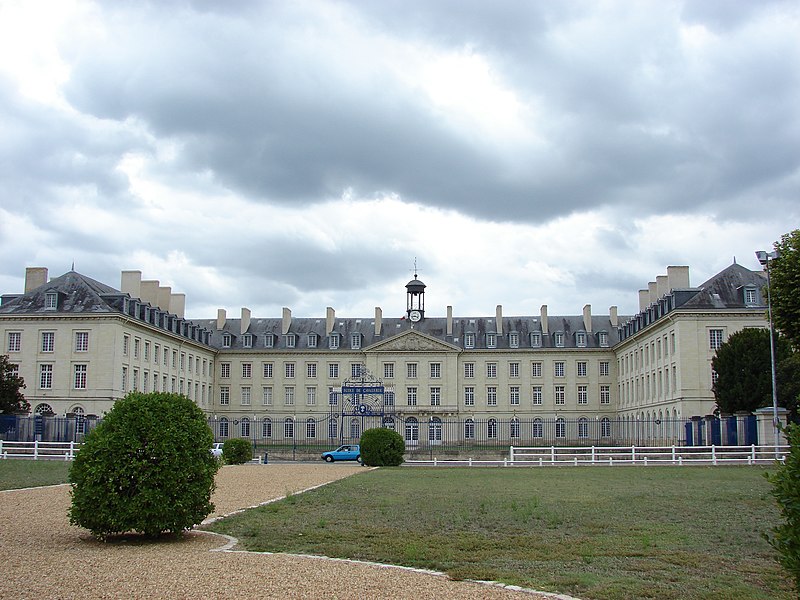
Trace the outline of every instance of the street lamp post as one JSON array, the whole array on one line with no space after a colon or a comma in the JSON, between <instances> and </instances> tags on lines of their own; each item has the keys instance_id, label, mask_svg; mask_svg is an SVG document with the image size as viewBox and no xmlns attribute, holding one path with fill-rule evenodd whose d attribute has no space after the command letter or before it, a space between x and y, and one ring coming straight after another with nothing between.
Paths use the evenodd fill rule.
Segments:
<instances>
[{"instance_id":1,"label":"street lamp post","mask_svg":"<svg viewBox=\"0 0 800 600\"><path fill-rule=\"evenodd\" d=\"M774 331L771 306L770 260L778 259L779 253L776 251L772 252L760 251L756 251L756 255L761 265L765 267L767 275L768 318L769 322L770 344L771 373L772 391L773 419L774 441L776 459L779 458L779 444L780 440L779 431L779 423L777 405L776 363L775 356Z\"/></svg>"}]
</instances>

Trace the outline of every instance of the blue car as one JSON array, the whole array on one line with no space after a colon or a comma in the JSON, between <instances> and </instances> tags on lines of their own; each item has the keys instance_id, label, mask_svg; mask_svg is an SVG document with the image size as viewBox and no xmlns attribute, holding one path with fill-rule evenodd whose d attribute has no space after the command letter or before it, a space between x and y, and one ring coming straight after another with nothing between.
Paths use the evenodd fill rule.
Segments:
<instances>
[{"instance_id":1,"label":"blue car","mask_svg":"<svg viewBox=\"0 0 800 600\"><path fill-rule=\"evenodd\" d=\"M343 445L334 450L322 453L321 458L327 462L333 462L337 460L351 460L360 461L361 458L360 453L360 446L356 444L350 444L346 445Z\"/></svg>"}]
</instances>

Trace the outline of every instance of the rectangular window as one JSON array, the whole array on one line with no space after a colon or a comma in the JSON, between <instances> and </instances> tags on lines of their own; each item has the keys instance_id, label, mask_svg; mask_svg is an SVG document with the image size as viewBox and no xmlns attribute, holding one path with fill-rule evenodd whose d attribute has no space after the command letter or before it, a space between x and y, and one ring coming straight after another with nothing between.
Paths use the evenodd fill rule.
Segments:
<instances>
[{"instance_id":1,"label":"rectangular window","mask_svg":"<svg viewBox=\"0 0 800 600\"><path fill-rule=\"evenodd\" d=\"M467 378L474 378L474 363L464 363L464 377Z\"/></svg>"},{"instance_id":2,"label":"rectangular window","mask_svg":"<svg viewBox=\"0 0 800 600\"><path fill-rule=\"evenodd\" d=\"M580 377L586 377L588 372L587 366L587 362L583 361L578 361L576 366L577 370L577 376Z\"/></svg>"},{"instance_id":3,"label":"rectangular window","mask_svg":"<svg viewBox=\"0 0 800 600\"><path fill-rule=\"evenodd\" d=\"M317 364L315 363L307 363L307 378L309 378L313 379L317 377Z\"/></svg>"},{"instance_id":4,"label":"rectangular window","mask_svg":"<svg viewBox=\"0 0 800 600\"><path fill-rule=\"evenodd\" d=\"M584 385L577 385L577 404L582 405L588 404L588 386Z\"/></svg>"},{"instance_id":5,"label":"rectangular window","mask_svg":"<svg viewBox=\"0 0 800 600\"><path fill-rule=\"evenodd\" d=\"M610 363L607 361L599 361L599 375L602 377L606 377L610 375Z\"/></svg>"},{"instance_id":6,"label":"rectangular window","mask_svg":"<svg viewBox=\"0 0 800 600\"><path fill-rule=\"evenodd\" d=\"M242 363L242 378L251 378L252 376L252 364L250 363Z\"/></svg>"},{"instance_id":7,"label":"rectangular window","mask_svg":"<svg viewBox=\"0 0 800 600\"><path fill-rule=\"evenodd\" d=\"M339 377L339 364L337 363L329 363L328 365L329 377L331 379L338 379Z\"/></svg>"},{"instance_id":8,"label":"rectangular window","mask_svg":"<svg viewBox=\"0 0 800 600\"><path fill-rule=\"evenodd\" d=\"M143 357L144 361L149 361L150 359L150 349L151 345L149 341L145 341L144 344L144 352ZM76 334L76 351L80 351L77 348L77 336L80 334Z\"/></svg>"},{"instance_id":9,"label":"rectangular window","mask_svg":"<svg viewBox=\"0 0 800 600\"><path fill-rule=\"evenodd\" d=\"M511 405L520 405L520 390L519 386L511 386L509 392L509 399Z\"/></svg>"},{"instance_id":10,"label":"rectangular window","mask_svg":"<svg viewBox=\"0 0 800 600\"><path fill-rule=\"evenodd\" d=\"M360 349L361 347L361 334L357 333L353 333L355 334L351 334L351 349Z\"/></svg>"},{"instance_id":11,"label":"rectangular window","mask_svg":"<svg viewBox=\"0 0 800 600\"><path fill-rule=\"evenodd\" d=\"M562 332L558 332L554 334L555 347L564 347L564 335Z\"/></svg>"},{"instance_id":12,"label":"rectangular window","mask_svg":"<svg viewBox=\"0 0 800 600\"><path fill-rule=\"evenodd\" d=\"M610 404L610 385L600 385L600 404Z\"/></svg>"},{"instance_id":13,"label":"rectangular window","mask_svg":"<svg viewBox=\"0 0 800 600\"><path fill-rule=\"evenodd\" d=\"M756 290L752 288L745 288L745 305L752 305L756 304Z\"/></svg>"},{"instance_id":14,"label":"rectangular window","mask_svg":"<svg viewBox=\"0 0 800 600\"><path fill-rule=\"evenodd\" d=\"M430 406L441 406L441 387L430 387Z\"/></svg>"},{"instance_id":15,"label":"rectangular window","mask_svg":"<svg viewBox=\"0 0 800 600\"><path fill-rule=\"evenodd\" d=\"M262 404L265 406L271 406L273 402L273 390L271 386L262 386Z\"/></svg>"},{"instance_id":16,"label":"rectangular window","mask_svg":"<svg viewBox=\"0 0 800 600\"><path fill-rule=\"evenodd\" d=\"M487 363L487 369L486 374L487 372L487 378L496 378L497 376L497 364L495 363Z\"/></svg>"},{"instance_id":17,"label":"rectangular window","mask_svg":"<svg viewBox=\"0 0 800 600\"><path fill-rule=\"evenodd\" d=\"M565 363L562 361L554 361L554 377L565 377Z\"/></svg>"},{"instance_id":18,"label":"rectangular window","mask_svg":"<svg viewBox=\"0 0 800 600\"><path fill-rule=\"evenodd\" d=\"M285 390L285 402L284 402L286 406L294 406L294 387L286 387Z\"/></svg>"},{"instance_id":19,"label":"rectangular window","mask_svg":"<svg viewBox=\"0 0 800 600\"><path fill-rule=\"evenodd\" d=\"M540 362L532 362L531 365L531 373L532 377L542 377L542 363Z\"/></svg>"},{"instance_id":20,"label":"rectangular window","mask_svg":"<svg viewBox=\"0 0 800 600\"><path fill-rule=\"evenodd\" d=\"M392 391L385 391L384 396L384 405L387 406L393 407L395 404L394 392Z\"/></svg>"},{"instance_id":21,"label":"rectangular window","mask_svg":"<svg viewBox=\"0 0 800 600\"><path fill-rule=\"evenodd\" d=\"M141 341L138 337L134 339L133 350L133 357L135 358L139 358Z\"/></svg>"},{"instance_id":22,"label":"rectangular window","mask_svg":"<svg viewBox=\"0 0 800 600\"><path fill-rule=\"evenodd\" d=\"M517 362L513 362L509 363L509 377L514 378L518 378L519 376L519 363Z\"/></svg>"},{"instance_id":23,"label":"rectangular window","mask_svg":"<svg viewBox=\"0 0 800 600\"><path fill-rule=\"evenodd\" d=\"M58 298L58 294L54 292L46 293L45 300L45 310L54 310L57 308Z\"/></svg>"},{"instance_id":24,"label":"rectangular window","mask_svg":"<svg viewBox=\"0 0 800 600\"><path fill-rule=\"evenodd\" d=\"M286 347L289 348L294 348L295 346L296 338L294 334L289 334L285 336L284 337L284 342Z\"/></svg>"},{"instance_id":25,"label":"rectangular window","mask_svg":"<svg viewBox=\"0 0 800 600\"><path fill-rule=\"evenodd\" d=\"M383 367L384 373L384 379L390 379L394 378L394 363L384 363Z\"/></svg>"},{"instance_id":26,"label":"rectangular window","mask_svg":"<svg viewBox=\"0 0 800 600\"><path fill-rule=\"evenodd\" d=\"M318 336L315 334L309 334L307 340L307 344L309 348L316 348L317 346L317 342Z\"/></svg>"},{"instance_id":27,"label":"rectangular window","mask_svg":"<svg viewBox=\"0 0 800 600\"><path fill-rule=\"evenodd\" d=\"M721 329L709 329L709 345L711 350L715 350L719 349L723 342L723 337L724 331Z\"/></svg>"},{"instance_id":28,"label":"rectangular window","mask_svg":"<svg viewBox=\"0 0 800 600\"><path fill-rule=\"evenodd\" d=\"M407 378L417 378L417 364L415 363L408 363L407 366Z\"/></svg>"},{"instance_id":29,"label":"rectangular window","mask_svg":"<svg viewBox=\"0 0 800 600\"><path fill-rule=\"evenodd\" d=\"M475 388L471 386L464 387L464 406L474 406L475 402Z\"/></svg>"},{"instance_id":30,"label":"rectangular window","mask_svg":"<svg viewBox=\"0 0 800 600\"><path fill-rule=\"evenodd\" d=\"M337 388L330 386L332 387L328 387L328 402L330 406L338 406L338 393Z\"/></svg>"},{"instance_id":31,"label":"rectangular window","mask_svg":"<svg viewBox=\"0 0 800 600\"><path fill-rule=\"evenodd\" d=\"M154 346L153 359L154 364L158 364L160 360L160 345L156 344Z\"/></svg>"},{"instance_id":32,"label":"rectangular window","mask_svg":"<svg viewBox=\"0 0 800 600\"><path fill-rule=\"evenodd\" d=\"M122 379L121 383L123 392L127 392L128 388L128 369L125 365L122 368Z\"/></svg>"},{"instance_id":33,"label":"rectangular window","mask_svg":"<svg viewBox=\"0 0 800 600\"><path fill-rule=\"evenodd\" d=\"M435 379L441 377L441 363L430 363L430 378Z\"/></svg>"},{"instance_id":34,"label":"rectangular window","mask_svg":"<svg viewBox=\"0 0 800 600\"><path fill-rule=\"evenodd\" d=\"M88 366L85 364L75 364L74 367L74 389L87 389L87 378Z\"/></svg>"},{"instance_id":35,"label":"rectangular window","mask_svg":"<svg viewBox=\"0 0 800 600\"><path fill-rule=\"evenodd\" d=\"M316 387L310 386L306 388L306 404L309 406L316 406Z\"/></svg>"},{"instance_id":36,"label":"rectangular window","mask_svg":"<svg viewBox=\"0 0 800 600\"><path fill-rule=\"evenodd\" d=\"M530 334L531 347L536 348L541 347L541 334L538 332L534 332Z\"/></svg>"},{"instance_id":37,"label":"rectangular window","mask_svg":"<svg viewBox=\"0 0 800 600\"><path fill-rule=\"evenodd\" d=\"M284 374L285 378L291 379L295 377L295 363L294 363L289 362L285 363L285 372Z\"/></svg>"},{"instance_id":38,"label":"rectangular window","mask_svg":"<svg viewBox=\"0 0 800 600\"><path fill-rule=\"evenodd\" d=\"M487 406L497 406L497 387L493 386L489 386L487 389Z\"/></svg>"},{"instance_id":39,"label":"rectangular window","mask_svg":"<svg viewBox=\"0 0 800 600\"><path fill-rule=\"evenodd\" d=\"M241 386L241 406L251 406L251 386Z\"/></svg>"},{"instance_id":40,"label":"rectangular window","mask_svg":"<svg viewBox=\"0 0 800 600\"><path fill-rule=\"evenodd\" d=\"M271 334L266 334L264 340L264 347L267 348L273 348L274 346L274 336Z\"/></svg>"},{"instance_id":41,"label":"rectangular window","mask_svg":"<svg viewBox=\"0 0 800 600\"><path fill-rule=\"evenodd\" d=\"M230 405L230 388L227 386L220 386L220 405Z\"/></svg>"},{"instance_id":42,"label":"rectangular window","mask_svg":"<svg viewBox=\"0 0 800 600\"><path fill-rule=\"evenodd\" d=\"M339 347L339 336L335 334L334 334L329 337L329 349L338 349Z\"/></svg>"},{"instance_id":43,"label":"rectangular window","mask_svg":"<svg viewBox=\"0 0 800 600\"><path fill-rule=\"evenodd\" d=\"M139 373L138 369L134 368L133 370L132 368L132 385L133 391L138 391L139 387Z\"/></svg>"},{"instance_id":44,"label":"rectangular window","mask_svg":"<svg viewBox=\"0 0 800 600\"><path fill-rule=\"evenodd\" d=\"M252 336L251 334L247 334L243 336L243 347L246 348L252 348Z\"/></svg>"},{"instance_id":45,"label":"rectangular window","mask_svg":"<svg viewBox=\"0 0 800 600\"><path fill-rule=\"evenodd\" d=\"M577 332L576 335L576 346L579 347L586 347L587 343L587 336L585 332Z\"/></svg>"},{"instance_id":46,"label":"rectangular window","mask_svg":"<svg viewBox=\"0 0 800 600\"><path fill-rule=\"evenodd\" d=\"M351 363L351 377L356 378L361 376L364 369L363 365L359 363Z\"/></svg>"},{"instance_id":47,"label":"rectangular window","mask_svg":"<svg viewBox=\"0 0 800 600\"><path fill-rule=\"evenodd\" d=\"M167 367L168 363L169 348L165 346L164 348L163 355L163 365Z\"/></svg>"},{"instance_id":48,"label":"rectangular window","mask_svg":"<svg viewBox=\"0 0 800 600\"><path fill-rule=\"evenodd\" d=\"M512 348L518 348L519 346L519 334L515 332L509 334L509 347Z\"/></svg>"},{"instance_id":49,"label":"rectangular window","mask_svg":"<svg viewBox=\"0 0 800 600\"><path fill-rule=\"evenodd\" d=\"M41 337L41 352L54 352L54 346L55 332L42 332Z\"/></svg>"},{"instance_id":50,"label":"rectangular window","mask_svg":"<svg viewBox=\"0 0 800 600\"><path fill-rule=\"evenodd\" d=\"M554 388L554 400L556 405L565 405L565 386L561 385L555 385Z\"/></svg>"},{"instance_id":51,"label":"rectangular window","mask_svg":"<svg viewBox=\"0 0 800 600\"><path fill-rule=\"evenodd\" d=\"M608 334L607 332L599 332L598 335L598 339L600 347L608 347L609 343L609 339Z\"/></svg>"},{"instance_id":52,"label":"rectangular window","mask_svg":"<svg viewBox=\"0 0 800 600\"><path fill-rule=\"evenodd\" d=\"M130 337L128 335L124 335L123 338L123 348L122 352L123 356L128 356L129 352ZM166 357L165 359L165 365L166 363Z\"/></svg>"},{"instance_id":53,"label":"rectangular window","mask_svg":"<svg viewBox=\"0 0 800 600\"><path fill-rule=\"evenodd\" d=\"M464 334L464 344L465 348L469 349L473 349L475 346L475 333L469 332Z\"/></svg>"},{"instance_id":54,"label":"rectangular window","mask_svg":"<svg viewBox=\"0 0 800 600\"><path fill-rule=\"evenodd\" d=\"M223 378L230 378L230 372L231 367L230 363L221 363L220 366L220 377Z\"/></svg>"},{"instance_id":55,"label":"rectangular window","mask_svg":"<svg viewBox=\"0 0 800 600\"><path fill-rule=\"evenodd\" d=\"M172 353L172 368L177 368L177 350L173 350Z\"/></svg>"},{"instance_id":56,"label":"rectangular window","mask_svg":"<svg viewBox=\"0 0 800 600\"><path fill-rule=\"evenodd\" d=\"M407 387L407 406L417 406L417 387Z\"/></svg>"},{"instance_id":57,"label":"rectangular window","mask_svg":"<svg viewBox=\"0 0 800 600\"><path fill-rule=\"evenodd\" d=\"M273 363L262 363L262 369L263 377L266 378L272 378L273 376Z\"/></svg>"},{"instance_id":58,"label":"rectangular window","mask_svg":"<svg viewBox=\"0 0 800 600\"><path fill-rule=\"evenodd\" d=\"M487 348L495 348L496 346L496 341L497 337L495 333L486 333Z\"/></svg>"},{"instance_id":59,"label":"rectangular window","mask_svg":"<svg viewBox=\"0 0 800 600\"><path fill-rule=\"evenodd\" d=\"M532 386L532 405L542 405L542 386Z\"/></svg>"},{"instance_id":60,"label":"rectangular window","mask_svg":"<svg viewBox=\"0 0 800 600\"><path fill-rule=\"evenodd\" d=\"M41 364L40 367L40 389L52 389L53 369L53 364Z\"/></svg>"}]
</instances>

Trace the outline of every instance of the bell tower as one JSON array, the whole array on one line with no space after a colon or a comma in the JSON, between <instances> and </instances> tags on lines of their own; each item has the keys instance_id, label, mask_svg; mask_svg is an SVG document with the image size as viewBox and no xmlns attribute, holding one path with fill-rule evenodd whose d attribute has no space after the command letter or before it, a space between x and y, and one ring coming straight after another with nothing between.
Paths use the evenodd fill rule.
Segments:
<instances>
[{"instance_id":1,"label":"bell tower","mask_svg":"<svg viewBox=\"0 0 800 600\"><path fill-rule=\"evenodd\" d=\"M424 298L426 285L418 278L415 265L414 279L409 282L406 286L407 294L407 317L413 323L420 322L424 317Z\"/></svg>"}]
</instances>

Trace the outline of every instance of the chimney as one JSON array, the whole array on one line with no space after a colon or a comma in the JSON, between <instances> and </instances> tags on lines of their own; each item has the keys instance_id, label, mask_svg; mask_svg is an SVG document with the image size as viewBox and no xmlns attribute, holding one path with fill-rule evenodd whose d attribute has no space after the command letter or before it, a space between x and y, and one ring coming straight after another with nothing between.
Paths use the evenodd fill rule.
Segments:
<instances>
[{"instance_id":1,"label":"chimney","mask_svg":"<svg viewBox=\"0 0 800 600\"><path fill-rule=\"evenodd\" d=\"M169 308L170 312L174 314L180 318L184 318L185 308L185 294L182 293L170 294L170 299Z\"/></svg>"},{"instance_id":2,"label":"chimney","mask_svg":"<svg viewBox=\"0 0 800 600\"><path fill-rule=\"evenodd\" d=\"M446 334L448 336L453 336L453 311L452 306L447 306Z\"/></svg>"},{"instance_id":3,"label":"chimney","mask_svg":"<svg viewBox=\"0 0 800 600\"><path fill-rule=\"evenodd\" d=\"M285 335L289 333L290 326L292 321L291 310L285 307L282 310L282 334Z\"/></svg>"},{"instance_id":4,"label":"chimney","mask_svg":"<svg viewBox=\"0 0 800 600\"><path fill-rule=\"evenodd\" d=\"M45 267L27 267L25 275L25 287L24 291L26 294L35 289L47 283L48 281L48 269Z\"/></svg>"},{"instance_id":5,"label":"chimney","mask_svg":"<svg viewBox=\"0 0 800 600\"><path fill-rule=\"evenodd\" d=\"M658 299L662 298L668 294L670 290L668 282L668 275L661 275L656 277L657 291Z\"/></svg>"},{"instance_id":6,"label":"chimney","mask_svg":"<svg viewBox=\"0 0 800 600\"><path fill-rule=\"evenodd\" d=\"M171 305L171 297L172 299L171 287L160 286L158 289L158 301L157 303L158 307L170 313L176 314Z\"/></svg>"},{"instance_id":7,"label":"chimney","mask_svg":"<svg viewBox=\"0 0 800 600\"><path fill-rule=\"evenodd\" d=\"M641 312L647 309L650 304L650 298L648 290L638 290L639 300L639 311Z\"/></svg>"},{"instance_id":8,"label":"chimney","mask_svg":"<svg viewBox=\"0 0 800 600\"><path fill-rule=\"evenodd\" d=\"M140 299L145 302L149 302L151 306L158 307L158 297L159 281L155 280L143 280L140 284Z\"/></svg>"},{"instance_id":9,"label":"chimney","mask_svg":"<svg viewBox=\"0 0 800 600\"><path fill-rule=\"evenodd\" d=\"M375 307L375 321L374 336L381 336L382 322L382 311L380 307Z\"/></svg>"},{"instance_id":10,"label":"chimney","mask_svg":"<svg viewBox=\"0 0 800 600\"><path fill-rule=\"evenodd\" d=\"M592 325L591 306L590 304L586 304L583 309L583 318L584 328L587 333L592 333Z\"/></svg>"},{"instance_id":11,"label":"chimney","mask_svg":"<svg viewBox=\"0 0 800 600\"><path fill-rule=\"evenodd\" d=\"M619 320L618 319L618 310L617 306L612 306L609 308L610 322L612 327L618 327Z\"/></svg>"},{"instance_id":12,"label":"chimney","mask_svg":"<svg viewBox=\"0 0 800 600\"><path fill-rule=\"evenodd\" d=\"M541 318L541 323L542 331L543 335L549 335L548 316L548 309L546 304L541 306L540 312Z\"/></svg>"},{"instance_id":13,"label":"chimney","mask_svg":"<svg viewBox=\"0 0 800 600\"><path fill-rule=\"evenodd\" d=\"M657 283L653 281L648 283L648 288L649 304L653 304L653 303L657 302L658 298L657 291Z\"/></svg>"},{"instance_id":14,"label":"chimney","mask_svg":"<svg viewBox=\"0 0 800 600\"><path fill-rule=\"evenodd\" d=\"M335 310L331 307L327 307L326 312L326 336L330 335L334 329L335 323Z\"/></svg>"},{"instance_id":15,"label":"chimney","mask_svg":"<svg viewBox=\"0 0 800 600\"><path fill-rule=\"evenodd\" d=\"M502 309L502 305L496 305L496 329L499 336L503 336L503 322Z\"/></svg>"},{"instance_id":16,"label":"chimney","mask_svg":"<svg viewBox=\"0 0 800 600\"><path fill-rule=\"evenodd\" d=\"M134 298L141 298L141 271L135 270L121 271L121 291L128 294Z\"/></svg>"},{"instance_id":17,"label":"chimney","mask_svg":"<svg viewBox=\"0 0 800 600\"><path fill-rule=\"evenodd\" d=\"M689 271L689 266L668 266L667 270L668 286L670 290L690 288Z\"/></svg>"},{"instance_id":18,"label":"chimney","mask_svg":"<svg viewBox=\"0 0 800 600\"><path fill-rule=\"evenodd\" d=\"M219 308L217 316L217 330L221 330L224 329L226 322L226 312L224 308Z\"/></svg>"},{"instance_id":19,"label":"chimney","mask_svg":"<svg viewBox=\"0 0 800 600\"><path fill-rule=\"evenodd\" d=\"M241 312L240 334L245 334L248 330L250 326L251 314L250 309L242 307Z\"/></svg>"}]
</instances>

